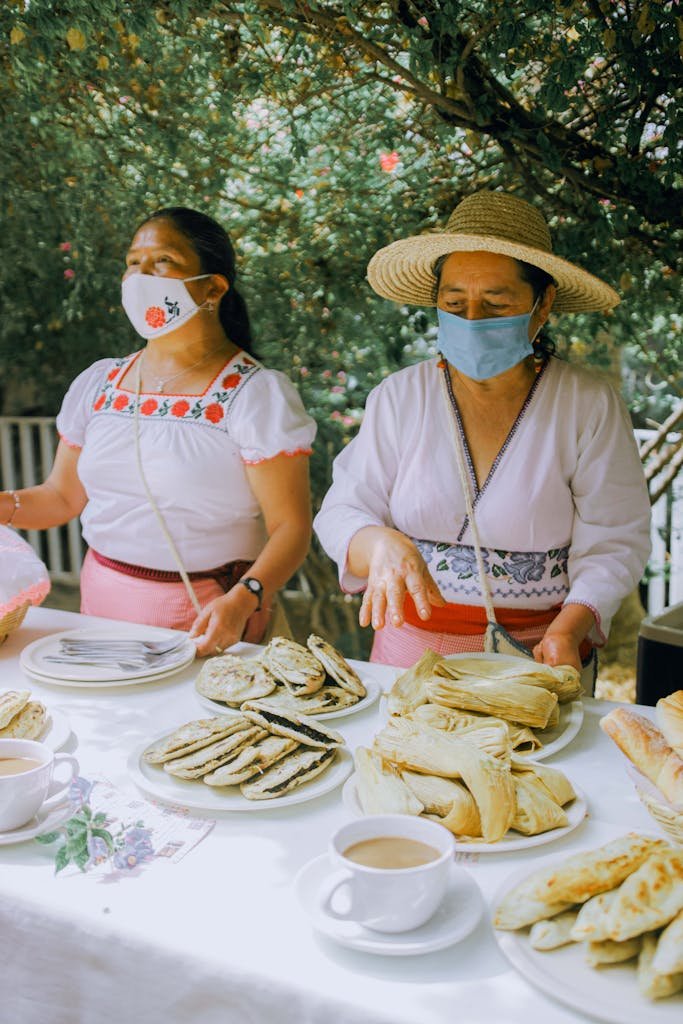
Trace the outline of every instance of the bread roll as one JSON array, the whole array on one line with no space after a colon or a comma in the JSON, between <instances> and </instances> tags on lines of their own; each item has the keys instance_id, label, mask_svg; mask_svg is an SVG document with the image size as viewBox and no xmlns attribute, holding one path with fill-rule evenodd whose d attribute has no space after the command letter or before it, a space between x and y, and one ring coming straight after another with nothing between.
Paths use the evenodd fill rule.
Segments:
<instances>
[{"instance_id":1,"label":"bread roll","mask_svg":"<svg viewBox=\"0 0 683 1024\"><path fill-rule=\"evenodd\" d=\"M651 781L670 802L683 804L683 759L672 748L666 740L662 732L646 718L626 708L616 708L600 720L601 727L645 776Z\"/></svg>"},{"instance_id":2,"label":"bread roll","mask_svg":"<svg viewBox=\"0 0 683 1024\"><path fill-rule=\"evenodd\" d=\"M683 690L680 690L666 697L659 700L656 706L657 717L658 723L668 743L683 758Z\"/></svg>"}]
</instances>

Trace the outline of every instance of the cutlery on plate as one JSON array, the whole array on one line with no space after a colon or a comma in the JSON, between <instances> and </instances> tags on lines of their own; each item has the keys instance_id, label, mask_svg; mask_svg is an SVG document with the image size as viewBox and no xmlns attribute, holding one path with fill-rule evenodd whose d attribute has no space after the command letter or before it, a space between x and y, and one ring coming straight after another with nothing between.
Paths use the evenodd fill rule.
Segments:
<instances>
[{"instance_id":1,"label":"cutlery on plate","mask_svg":"<svg viewBox=\"0 0 683 1024\"><path fill-rule=\"evenodd\" d=\"M132 639L93 640L85 639L60 639L60 653L80 653L85 652L118 653L131 651L137 654L148 656L159 656L171 653L181 648L185 643L187 638L183 637L169 641L139 641Z\"/></svg>"}]
</instances>

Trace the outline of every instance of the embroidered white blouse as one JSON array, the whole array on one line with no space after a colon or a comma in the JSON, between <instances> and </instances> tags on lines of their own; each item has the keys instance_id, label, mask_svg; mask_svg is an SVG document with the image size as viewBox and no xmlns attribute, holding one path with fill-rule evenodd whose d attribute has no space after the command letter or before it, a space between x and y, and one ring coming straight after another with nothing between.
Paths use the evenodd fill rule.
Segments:
<instances>
[{"instance_id":1,"label":"embroidered white blouse","mask_svg":"<svg viewBox=\"0 0 683 1024\"><path fill-rule=\"evenodd\" d=\"M600 376L553 357L539 374L485 482L479 489L460 422L457 427L465 448L477 524L494 605L545 610L568 602L591 607L596 617L595 642L603 642L620 601L638 584L649 556L649 498L627 409L612 387ZM414 540L447 602L482 605L475 556L447 417L455 414L442 395L436 358L394 373L371 392L359 434L335 460L332 485L313 524L324 549L338 564L342 588L356 593L367 583L347 570L347 553L352 536L363 527L384 525L398 529Z\"/></svg>"},{"instance_id":2,"label":"embroidered white blouse","mask_svg":"<svg viewBox=\"0 0 683 1024\"><path fill-rule=\"evenodd\" d=\"M316 431L315 421L307 415L292 383L284 374L265 368L240 351L221 370L202 395L141 394L139 420L142 462L149 487L166 521L187 571L211 569L232 560L254 560L265 544L266 534L261 510L248 482L244 468L282 454L309 454ZM122 358L99 360L74 379L57 418L57 430L68 445L81 449L77 470L89 499L80 520L87 543L106 557L155 569L178 571L140 480L135 457L134 424L135 392L118 386L126 370L140 353Z\"/></svg>"}]
</instances>

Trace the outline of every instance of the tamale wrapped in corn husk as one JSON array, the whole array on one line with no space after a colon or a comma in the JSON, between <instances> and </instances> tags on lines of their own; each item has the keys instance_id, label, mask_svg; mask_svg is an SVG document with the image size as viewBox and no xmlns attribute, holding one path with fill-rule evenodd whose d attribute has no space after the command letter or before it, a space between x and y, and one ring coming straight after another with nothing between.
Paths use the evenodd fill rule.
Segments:
<instances>
[{"instance_id":1,"label":"tamale wrapped in corn husk","mask_svg":"<svg viewBox=\"0 0 683 1024\"><path fill-rule=\"evenodd\" d=\"M426 816L443 825L458 836L481 837L481 819L474 799L464 784L453 780L404 770L402 777L412 791L424 806Z\"/></svg>"},{"instance_id":2,"label":"tamale wrapped in corn husk","mask_svg":"<svg viewBox=\"0 0 683 1024\"><path fill-rule=\"evenodd\" d=\"M507 730L512 752L524 753L532 752L541 748L542 744L531 729L491 716L446 707L442 705L428 703L422 705L403 717L414 721L421 722L444 731L457 733L461 730L500 723L504 724Z\"/></svg>"},{"instance_id":3,"label":"tamale wrapped in corn husk","mask_svg":"<svg viewBox=\"0 0 683 1024\"><path fill-rule=\"evenodd\" d=\"M539 788L526 782L524 778L513 775L515 788L516 810L510 828L524 835L537 835L568 824L568 819L561 806L554 801L550 796Z\"/></svg>"},{"instance_id":4,"label":"tamale wrapped in corn husk","mask_svg":"<svg viewBox=\"0 0 683 1024\"><path fill-rule=\"evenodd\" d=\"M576 699L582 692L578 670L571 666L551 666L536 662L529 658L509 656L499 658L469 658L442 659L435 670L435 674L456 679L487 680L539 686L557 695L560 703Z\"/></svg>"},{"instance_id":5,"label":"tamale wrapped in corn husk","mask_svg":"<svg viewBox=\"0 0 683 1024\"><path fill-rule=\"evenodd\" d=\"M389 713L393 715L400 715L408 713L427 701L425 686L440 658L434 651L427 649L417 663L397 678L388 695L387 702Z\"/></svg>"},{"instance_id":6,"label":"tamale wrapped in corn husk","mask_svg":"<svg viewBox=\"0 0 683 1024\"><path fill-rule=\"evenodd\" d=\"M481 819L483 839L488 842L498 841L507 830L515 812L514 785L508 761L494 757L480 749L473 743L425 726L419 728L416 723L393 717L375 739L373 748L384 757L404 768L449 778L461 777L475 800Z\"/></svg>"},{"instance_id":7,"label":"tamale wrapped in corn husk","mask_svg":"<svg viewBox=\"0 0 683 1024\"><path fill-rule=\"evenodd\" d=\"M537 786L559 805L563 806L575 799L576 794L568 778L560 770L546 765L517 758L513 755L511 762L511 768L514 776L522 779L528 784Z\"/></svg>"},{"instance_id":8,"label":"tamale wrapped in corn husk","mask_svg":"<svg viewBox=\"0 0 683 1024\"><path fill-rule=\"evenodd\" d=\"M511 683L507 681L493 681L450 678L446 676L434 676L426 684L428 698L430 702L452 707L481 712L524 725L542 729L546 728L552 712L558 705L557 696L542 688L519 683Z\"/></svg>"},{"instance_id":9,"label":"tamale wrapped in corn husk","mask_svg":"<svg viewBox=\"0 0 683 1024\"><path fill-rule=\"evenodd\" d=\"M355 750L354 758L356 771L356 783L359 801L365 814L406 814L419 815L425 808L415 793L402 778L399 769L386 762L378 755L366 748L360 747Z\"/></svg>"}]
</instances>

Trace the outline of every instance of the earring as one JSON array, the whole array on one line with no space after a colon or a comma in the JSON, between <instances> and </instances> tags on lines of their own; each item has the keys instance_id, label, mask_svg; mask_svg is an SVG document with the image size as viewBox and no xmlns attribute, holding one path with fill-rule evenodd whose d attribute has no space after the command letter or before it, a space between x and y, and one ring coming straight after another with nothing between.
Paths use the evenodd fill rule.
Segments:
<instances>
[{"instance_id":1,"label":"earring","mask_svg":"<svg viewBox=\"0 0 683 1024\"><path fill-rule=\"evenodd\" d=\"M539 341L533 341L533 351L534 373L539 374L544 364L545 360L544 354Z\"/></svg>"},{"instance_id":2,"label":"earring","mask_svg":"<svg viewBox=\"0 0 683 1024\"><path fill-rule=\"evenodd\" d=\"M213 313L213 312L215 308L215 303L212 301L207 301L205 307L208 313Z\"/></svg>"}]
</instances>

